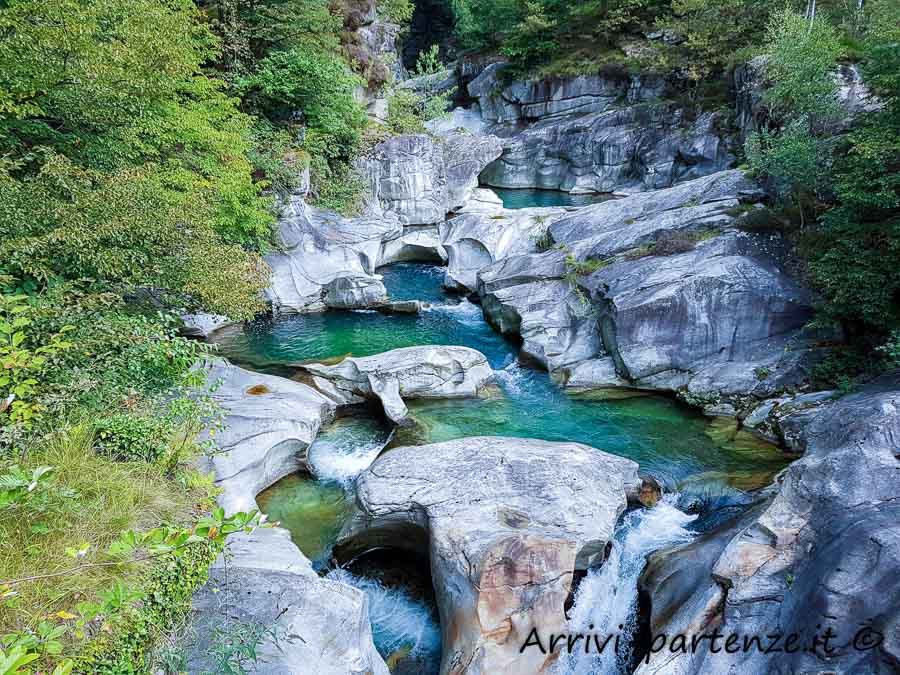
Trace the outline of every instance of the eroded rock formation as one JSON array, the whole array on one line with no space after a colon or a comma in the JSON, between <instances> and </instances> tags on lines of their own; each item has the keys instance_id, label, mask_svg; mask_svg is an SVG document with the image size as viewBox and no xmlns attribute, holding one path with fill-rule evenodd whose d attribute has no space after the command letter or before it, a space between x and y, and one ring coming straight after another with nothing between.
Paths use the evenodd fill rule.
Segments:
<instances>
[{"instance_id":1,"label":"eroded rock formation","mask_svg":"<svg viewBox=\"0 0 900 675\"><path fill-rule=\"evenodd\" d=\"M602 563L617 519L625 509L627 496L637 497L641 486L636 463L580 444L496 437L477 437L417 447L396 448L381 456L358 480L358 511L336 547L348 555L381 545L428 548L445 644L441 672L489 675L547 672L556 657L532 650L520 655L519 649L534 626L544 634L565 629L564 604L570 592L574 572Z\"/></svg>"},{"instance_id":2,"label":"eroded rock formation","mask_svg":"<svg viewBox=\"0 0 900 675\"><path fill-rule=\"evenodd\" d=\"M301 368L312 374L314 385L336 403L343 405L361 402L367 398L380 400L387 417L397 424L406 424L408 411L403 399L430 398L454 398L475 397L484 386L493 380L493 371L484 355L472 348L453 346L420 346L397 349L367 357L345 359L336 365L302 364Z\"/></svg>"}]
</instances>

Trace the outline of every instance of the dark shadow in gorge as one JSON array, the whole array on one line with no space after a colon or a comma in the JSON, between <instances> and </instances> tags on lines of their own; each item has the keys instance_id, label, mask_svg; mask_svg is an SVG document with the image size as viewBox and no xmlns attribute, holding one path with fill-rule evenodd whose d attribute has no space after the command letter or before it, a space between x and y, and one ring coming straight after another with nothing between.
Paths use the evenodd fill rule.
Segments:
<instances>
[{"instance_id":1,"label":"dark shadow in gorge","mask_svg":"<svg viewBox=\"0 0 900 675\"><path fill-rule=\"evenodd\" d=\"M415 0L415 6L408 33L403 42L401 56L404 68L413 73L420 53L428 49L434 44L438 44L440 49L440 55L445 62L452 58L454 50L453 37L453 16L448 0Z\"/></svg>"}]
</instances>

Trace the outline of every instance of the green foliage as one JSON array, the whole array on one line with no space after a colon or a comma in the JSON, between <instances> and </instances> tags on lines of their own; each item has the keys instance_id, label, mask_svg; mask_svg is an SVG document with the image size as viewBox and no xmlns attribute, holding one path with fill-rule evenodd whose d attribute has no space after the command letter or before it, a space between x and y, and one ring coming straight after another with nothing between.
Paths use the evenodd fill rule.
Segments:
<instances>
[{"instance_id":1,"label":"green foliage","mask_svg":"<svg viewBox=\"0 0 900 675\"><path fill-rule=\"evenodd\" d=\"M330 138L325 150L327 158L347 157L350 152L357 147L366 121L365 111L354 97L354 88L362 84L361 79L354 75L346 65L325 52L299 45L287 51L274 53L262 60L256 73L240 80L239 86L245 98L271 118L288 120L296 111L301 111L310 129Z\"/></svg>"},{"instance_id":2,"label":"green foliage","mask_svg":"<svg viewBox=\"0 0 900 675\"><path fill-rule=\"evenodd\" d=\"M393 23L404 24L411 20L415 7L411 0L379 0L377 7L378 12L381 17L386 18Z\"/></svg>"},{"instance_id":3,"label":"green foliage","mask_svg":"<svg viewBox=\"0 0 900 675\"><path fill-rule=\"evenodd\" d=\"M120 413L97 420L94 424L97 451L113 459L120 461L135 461L156 462L166 451L172 431L168 429L155 418L140 417L132 414Z\"/></svg>"},{"instance_id":4,"label":"green foliage","mask_svg":"<svg viewBox=\"0 0 900 675\"><path fill-rule=\"evenodd\" d=\"M662 17L658 23L659 27L680 37L684 41L671 49L666 59L668 65L684 67L690 79L699 83L712 74L720 73L732 61L737 48L753 43L762 37L772 6L750 0L672 0L672 15Z\"/></svg>"},{"instance_id":5,"label":"green foliage","mask_svg":"<svg viewBox=\"0 0 900 675\"><path fill-rule=\"evenodd\" d=\"M71 347L71 343L62 339L62 335L73 327L64 325L59 332L48 336L43 344L35 344L35 337L30 329L32 323L25 295L0 295L0 366L0 424L8 423L30 427L35 417L39 416L41 407L35 400L39 392L39 382L48 364L48 359L60 352Z\"/></svg>"},{"instance_id":6,"label":"green foliage","mask_svg":"<svg viewBox=\"0 0 900 675\"><path fill-rule=\"evenodd\" d=\"M836 83L832 73L837 60L842 56L842 47L837 33L827 20L820 18L811 21L786 8L773 16L767 30L766 62L765 71L771 82L764 95L764 100L776 117L783 120L806 119L811 132L816 132L840 114Z\"/></svg>"},{"instance_id":7,"label":"green foliage","mask_svg":"<svg viewBox=\"0 0 900 675\"><path fill-rule=\"evenodd\" d=\"M523 13L521 18L504 41L500 52L522 69L527 69L546 60L558 50L560 46L556 38L557 21L538 0L525 0Z\"/></svg>"},{"instance_id":8,"label":"green foliage","mask_svg":"<svg viewBox=\"0 0 900 675\"><path fill-rule=\"evenodd\" d=\"M450 93L421 95L409 89L394 89L388 97L388 112L386 123L389 130L395 134L413 134L426 133L425 122L445 116L450 102Z\"/></svg>"},{"instance_id":9,"label":"green foliage","mask_svg":"<svg viewBox=\"0 0 900 675\"><path fill-rule=\"evenodd\" d=\"M433 44L427 50L423 50L419 53L416 64L415 72L417 76L422 76L436 74L443 70L443 65L440 60L439 55L439 45Z\"/></svg>"}]
</instances>

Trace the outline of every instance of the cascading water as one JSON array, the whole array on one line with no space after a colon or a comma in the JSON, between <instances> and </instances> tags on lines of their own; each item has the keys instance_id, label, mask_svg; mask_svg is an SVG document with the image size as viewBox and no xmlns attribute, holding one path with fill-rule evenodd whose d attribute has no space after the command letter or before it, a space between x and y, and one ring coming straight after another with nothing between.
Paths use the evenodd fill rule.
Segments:
<instances>
[{"instance_id":1,"label":"cascading water","mask_svg":"<svg viewBox=\"0 0 900 675\"><path fill-rule=\"evenodd\" d=\"M741 446L710 434L708 420L687 411L670 399L648 396L619 402L572 396L553 383L547 373L519 365L516 346L490 329L479 306L459 296L447 296L440 288L444 271L430 266L404 265L382 270L392 299L427 299L431 306L417 315L347 312L287 316L250 325L240 333L230 333L220 349L227 356L251 355L271 363L327 359L347 355L364 356L411 345L464 345L483 352L494 369L499 389L477 399L408 400L409 411L418 423L411 443L436 442L469 436L496 435L579 442L638 461L643 472L684 493L683 504L715 513L739 502L740 491L765 484L785 463L777 449L762 444ZM636 620L637 582L647 555L657 548L688 540L692 536L686 527L694 518L675 508L673 496L668 496L655 507L627 513L615 535L611 555L604 565L584 578L576 596L569 633L620 634L619 652L566 658L559 665L559 675L615 675L626 672ZM291 475L258 496L261 509L287 526L299 547L321 569L329 564L335 538L351 512L356 477L374 461L387 439L387 431L369 418L353 418L353 422L342 420L321 431L308 454L316 479ZM403 657L396 673L436 673L440 657L440 632L431 609L397 587L344 571L330 575L363 590L368 596L376 643L387 659L406 649L414 660Z\"/></svg>"},{"instance_id":2,"label":"cascading water","mask_svg":"<svg viewBox=\"0 0 900 675\"><path fill-rule=\"evenodd\" d=\"M327 578L347 584L360 590L367 596L369 616L376 648L385 659L390 661L399 657L417 662L416 673L437 673L441 657L441 637L440 628L434 617L432 608L423 601L415 599L400 589L387 587L375 579L355 575L343 569L337 569L328 573Z\"/></svg>"},{"instance_id":3,"label":"cascading water","mask_svg":"<svg viewBox=\"0 0 900 675\"><path fill-rule=\"evenodd\" d=\"M311 445L308 452L308 460L315 474L320 480L337 482L348 489L356 477L371 465L383 448L389 437L389 431L373 417L355 416L338 420L320 434Z\"/></svg>"},{"instance_id":4,"label":"cascading water","mask_svg":"<svg viewBox=\"0 0 900 675\"><path fill-rule=\"evenodd\" d=\"M695 534L685 527L697 518L680 511L675 505L677 498L673 495L667 495L651 509L639 509L626 514L614 537L613 546L609 557L600 569L588 573L579 586L570 615L568 632L596 635L602 645L606 636L617 635L619 640L610 640L603 652L564 654L557 665L556 675L622 675L629 672L634 637L637 626L638 579L644 567L647 555L660 548L689 541Z\"/></svg>"}]
</instances>

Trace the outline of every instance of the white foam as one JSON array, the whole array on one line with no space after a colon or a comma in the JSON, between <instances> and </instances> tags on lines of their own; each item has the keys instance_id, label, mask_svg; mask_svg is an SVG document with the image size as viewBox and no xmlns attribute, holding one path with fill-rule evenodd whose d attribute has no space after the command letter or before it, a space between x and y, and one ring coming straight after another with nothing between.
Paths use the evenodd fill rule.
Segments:
<instances>
[{"instance_id":1,"label":"white foam","mask_svg":"<svg viewBox=\"0 0 900 675\"><path fill-rule=\"evenodd\" d=\"M620 634L620 648L616 651L612 649L612 641L602 655L581 653L562 656L555 672L560 675L618 675L626 672L630 659L633 633L636 627L637 584L648 554L660 548L689 541L694 535L685 526L697 517L686 514L674 507L676 495L666 495L654 508L633 511L627 515L616 533L611 554L600 569L588 573L578 588L568 627L569 633L591 633L602 637Z\"/></svg>"},{"instance_id":2,"label":"white foam","mask_svg":"<svg viewBox=\"0 0 900 675\"><path fill-rule=\"evenodd\" d=\"M347 584L362 591L367 596L369 613L375 645L384 658L403 648L410 647L410 656L434 662L440 662L441 638L440 629L433 617L430 608L423 602L415 599L400 590L388 588L375 580L354 575L343 569L337 569L328 573L327 578Z\"/></svg>"},{"instance_id":3,"label":"white foam","mask_svg":"<svg viewBox=\"0 0 900 675\"><path fill-rule=\"evenodd\" d=\"M335 481L347 486L361 473L366 470L379 455L387 439L386 435L369 423L362 423L358 421L350 421L342 424L339 422L316 438L308 452L308 461L318 479Z\"/></svg>"}]
</instances>

